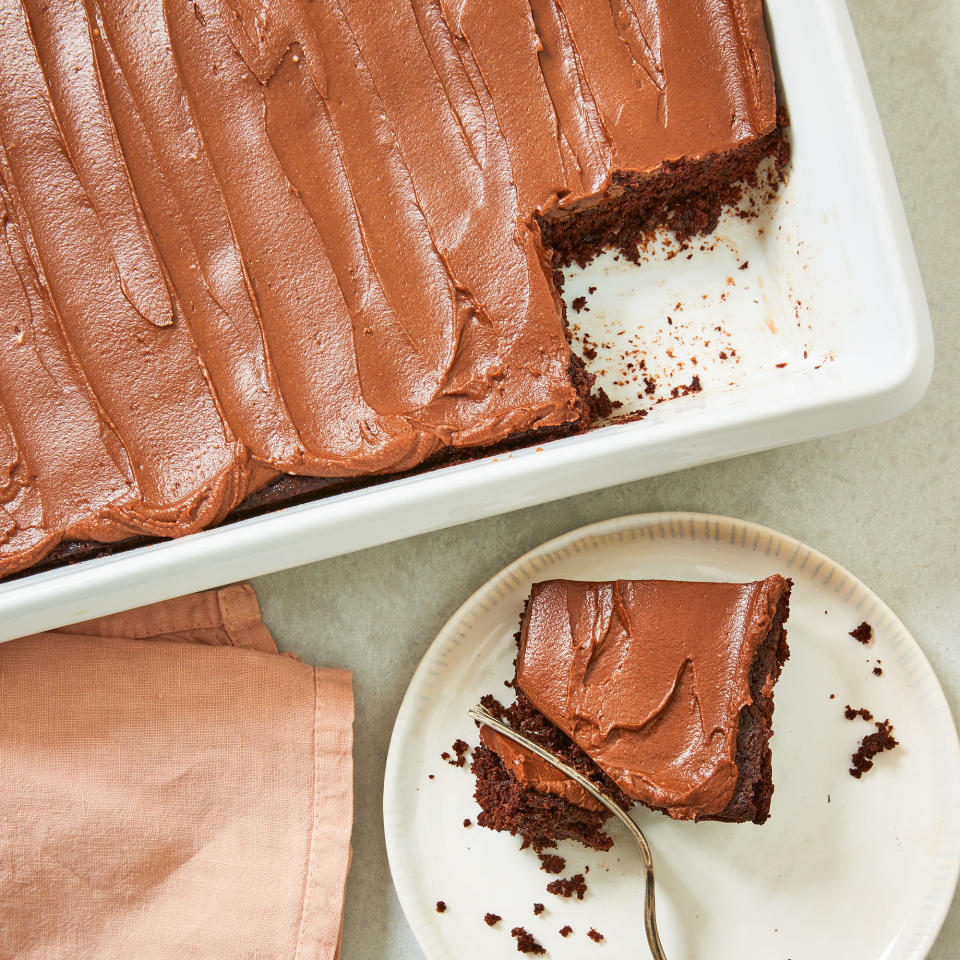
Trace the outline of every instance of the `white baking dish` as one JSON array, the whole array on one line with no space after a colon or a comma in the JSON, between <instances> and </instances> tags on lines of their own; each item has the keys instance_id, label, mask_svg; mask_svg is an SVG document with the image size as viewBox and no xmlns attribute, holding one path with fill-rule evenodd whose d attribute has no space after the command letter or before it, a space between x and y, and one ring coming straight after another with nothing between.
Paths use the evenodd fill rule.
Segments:
<instances>
[{"instance_id":1,"label":"white baking dish","mask_svg":"<svg viewBox=\"0 0 960 960\"><path fill-rule=\"evenodd\" d=\"M766 222L721 224L714 250L668 260L659 255L638 268L606 256L567 281L568 302L596 285L589 312L570 316L610 346L592 363L628 411L648 404L622 375L624 345L643 352L663 391L700 375L704 392L655 406L644 421L601 427L585 435L370 487L163 543L0 584L0 639L6 639L556 498L880 421L906 410L922 396L932 371L933 347L928 310L893 171L844 0L766 0L782 93L792 122L793 167L789 182Z\"/></svg>"}]
</instances>

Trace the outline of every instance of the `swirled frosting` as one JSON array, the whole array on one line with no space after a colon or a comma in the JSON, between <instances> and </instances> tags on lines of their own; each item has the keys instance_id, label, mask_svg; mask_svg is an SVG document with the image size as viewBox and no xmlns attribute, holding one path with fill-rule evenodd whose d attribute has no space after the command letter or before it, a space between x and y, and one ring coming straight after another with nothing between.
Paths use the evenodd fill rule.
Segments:
<instances>
[{"instance_id":1,"label":"swirled frosting","mask_svg":"<svg viewBox=\"0 0 960 960\"><path fill-rule=\"evenodd\" d=\"M516 683L537 710L568 736L629 796L681 820L720 813L731 800L737 781L737 739L741 709L751 703L750 669L771 628L787 581L775 575L762 581L744 584L661 581L621 581L597 583L556 580L534 585L521 630ZM499 754L519 782L582 805L585 792L535 755L505 738L484 730L484 743Z\"/></svg>"},{"instance_id":2,"label":"swirled frosting","mask_svg":"<svg viewBox=\"0 0 960 960\"><path fill-rule=\"evenodd\" d=\"M407 470L444 446L474 446L577 418L580 406L568 372L570 355L534 213L567 207L606 190L614 170L654 170L666 160L720 153L770 131L776 102L759 0L414 0L388 3L342 0L1 0L0 25L0 576L34 563L63 539L117 540L135 534L179 536L221 520L242 498L282 472L337 477Z\"/></svg>"}]
</instances>

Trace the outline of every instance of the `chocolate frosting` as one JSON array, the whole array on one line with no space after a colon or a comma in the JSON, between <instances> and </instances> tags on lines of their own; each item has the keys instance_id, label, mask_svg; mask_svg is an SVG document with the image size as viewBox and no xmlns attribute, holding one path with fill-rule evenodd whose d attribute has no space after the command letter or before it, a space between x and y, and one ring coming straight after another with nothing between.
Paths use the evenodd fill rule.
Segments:
<instances>
[{"instance_id":1,"label":"chocolate frosting","mask_svg":"<svg viewBox=\"0 0 960 960\"><path fill-rule=\"evenodd\" d=\"M736 750L740 711L752 702L749 683L751 666L772 625L786 581L775 575L757 583L741 584L662 581L622 581L595 583L558 580L535 584L522 625L516 683L537 710L575 742L629 796L681 820L718 813L728 805L737 782ZM494 742L483 740L500 755L519 781L532 788L557 794L580 804L570 790L584 791L569 781L560 782L550 765L502 737Z\"/></svg>"},{"instance_id":2,"label":"chocolate frosting","mask_svg":"<svg viewBox=\"0 0 960 960\"><path fill-rule=\"evenodd\" d=\"M0 503L0 576L34 563L64 538L110 541L137 534L176 536L216 523L246 495L282 472L337 477L398 471L415 466L441 447L487 445L519 431L562 424L579 416L579 400L567 374L570 356L534 214L560 213L605 191L615 170L654 170L665 161L726 151L773 129L776 98L759 0L419 0L381 5L359 0L4 0L0 4Z\"/></svg>"},{"instance_id":3,"label":"chocolate frosting","mask_svg":"<svg viewBox=\"0 0 960 960\"><path fill-rule=\"evenodd\" d=\"M480 741L497 754L508 771L523 785L538 792L559 796L574 804L593 811L602 811L604 807L579 784L572 780L536 754L490 727L482 726L480 730Z\"/></svg>"}]
</instances>

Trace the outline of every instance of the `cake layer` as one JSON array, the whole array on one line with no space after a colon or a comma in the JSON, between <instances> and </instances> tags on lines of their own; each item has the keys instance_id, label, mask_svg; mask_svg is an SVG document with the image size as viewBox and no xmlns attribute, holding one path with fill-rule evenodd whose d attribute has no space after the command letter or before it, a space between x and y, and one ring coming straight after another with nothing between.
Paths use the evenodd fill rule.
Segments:
<instances>
[{"instance_id":1,"label":"cake layer","mask_svg":"<svg viewBox=\"0 0 960 960\"><path fill-rule=\"evenodd\" d=\"M504 768L523 786L539 793L552 794L587 810L598 812L604 810L603 805L593 797L579 784L521 744L514 741L490 727L484 726L480 728L480 742L498 756Z\"/></svg>"},{"instance_id":2,"label":"cake layer","mask_svg":"<svg viewBox=\"0 0 960 960\"><path fill-rule=\"evenodd\" d=\"M772 690L788 652L783 625L788 614L790 583L777 575L752 584L694 583L666 581L620 581L605 583L554 581L535 585L522 621L515 684L519 692L513 717L541 737L544 724L531 724L532 713L568 737L624 795L680 819L766 820L772 789L769 742L772 729ZM500 756L504 768L523 786L582 804L571 791L575 785L561 781L549 765L517 745L484 731L481 742Z\"/></svg>"},{"instance_id":3,"label":"cake layer","mask_svg":"<svg viewBox=\"0 0 960 960\"><path fill-rule=\"evenodd\" d=\"M574 839L594 849L605 850L612 846L612 838L604 831L604 824L611 816L605 809L593 810L569 801L564 797L525 786L507 770L499 755L483 744L474 750L470 769L476 778L475 798L481 809L476 819L477 825L523 837L523 847L530 846L539 852L556 845L559 840Z\"/></svg>"},{"instance_id":4,"label":"cake layer","mask_svg":"<svg viewBox=\"0 0 960 960\"><path fill-rule=\"evenodd\" d=\"M180 536L219 521L243 499L281 474L349 478L411 469L445 447L479 447L527 430L562 426L583 414L540 222L589 210L603 194L618 194L621 174L644 176L685 158L698 162L748 149L775 129L775 95L760 0L469 0L374 4L359 0L61 0L0 3L0 196L5 244L0 255L0 577L35 563L65 540L116 541L133 536Z\"/></svg>"}]
</instances>

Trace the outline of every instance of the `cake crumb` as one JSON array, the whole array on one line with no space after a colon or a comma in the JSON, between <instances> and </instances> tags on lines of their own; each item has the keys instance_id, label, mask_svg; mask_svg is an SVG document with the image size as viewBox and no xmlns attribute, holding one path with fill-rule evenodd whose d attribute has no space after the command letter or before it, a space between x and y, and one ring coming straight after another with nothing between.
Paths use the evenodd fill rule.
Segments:
<instances>
[{"instance_id":1,"label":"cake crumb","mask_svg":"<svg viewBox=\"0 0 960 960\"><path fill-rule=\"evenodd\" d=\"M584 308L586 304L586 296L578 296L572 301L571 306L576 313L580 313Z\"/></svg>"},{"instance_id":2,"label":"cake crumb","mask_svg":"<svg viewBox=\"0 0 960 960\"><path fill-rule=\"evenodd\" d=\"M452 749L456 756L454 759L449 752L445 751L441 754L441 758L448 762L451 766L462 767L466 765L466 756L469 750L469 745L463 739L457 739L452 745Z\"/></svg>"},{"instance_id":3,"label":"cake crumb","mask_svg":"<svg viewBox=\"0 0 960 960\"><path fill-rule=\"evenodd\" d=\"M780 369L784 368L788 366L788 362L781 362L776 364L776 369Z\"/></svg>"},{"instance_id":4,"label":"cake crumb","mask_svg":"<svg viewBox=\"0 0 960 960\"><path fill-rule=\"evenodd\" d=\"M739 269L742 270L747 270L749 267L749 260L745 261L739 265Z\"/></svg>"},{"instance_id":5,"label":"cake crumb","mask_svg":"<svg viewBox=\"0 0 960 960\"><path fill-rule=\"evenodd\" d=\"M484 921L488 926L492 927L499 923L502 918L501 916L491 912L487 912L484 917Z\"/></svg>"},{"instance_id":6,"label":"cake crumb","mask_svg":"<svg viewBox=\"0 0 960 960\"><path fill-rule=\"evenodd\" d=\"M592 295L596 292L597 288L596 286L591 286L589 287L588 288L588 295Z\"/></svg>"},{"instance_id":7,"label":"cake crumb","mask_svg":"<svg viewBox=\"0 0 960 960\"><path fill-rule=\"evenodd\" d=\"M558 879L549 883L546 888L548 892L558 896L569 898L576 896L578 900L582 900L587 889L583 873L578 873L571 877Z\"/></svg>"},{"instance_id":8,"label":"cake crumb","mask_svg":"<svg viewBox=\"0 0 960 960\"><path fill-rule=\"evenodd\" d=\"M472 822L470 818L465 818L463 821L463 827L466 828L471 826Z\"/></svg>"},{"instance_id":9,"label":"cake crumb","mask_svg":"<svg viewBox=\"0 0 960 960\"><path fill-rule=\"evenodd\" d=\"M522 953L529 954L546 954L545 948L535 940L533 936L522 927L518 926L511 929L511 934L517 941L517 950Z\"/></svg>"},{"instance_id":10,"label":"cake crumb","mask_svg":"<svg viewBox=\"0 0 960 960\"><path fill-rule=\"evenodd\" d=\"M874 667L872 672L876 676L882 676L883 672L881 667L877 666L878 667Z\"/></svg>"},{"instance_id":11,"label":"cake crumb","mask_svg":"<svg viewBox=\"0 0 960 960\"><path fill-rule=\"evenodd\" d=\"M435 779L435 775L433 774L428 774L428 779L432 780Z\"/></svg>"},{"instance_id":12,"label":"cake crumb","mask_svg":"<svg viewBox=\"0 0 960 960\"><path fill-rule=\"evenodd\" d=\"M865 735L852 758L853 765L849 771L850 775L859 780L864 773L873 767L873 758L878 754L886 750L891 750L900 744L892 736L893 727L888 719L875 723L877 733Z\"/></svg>"},{"instance_id":13,"label":"cake crumb","mask_svg":"<svg viewBox=\"0 0 960 960\"><path fill-rule=\"evenodd\" d=\"M437 900L435 908L437 913L443 913L447 910L447 906L443 900Z\"/></svg>"},{"instance_id":14,"label":"cake crumb","mask_svg":"<svg viewBox=\"0 0 960 960\"><path fill-rule=\"evenodd\" d=\"M867 709L862 707L857 709L852 708L849 704L845 706L844 715L847 720L853 720L859 716L866 721L870 721L873 720L873 714Z\"/></svg>"},{"instance_id":15,"label":"cake crumb","mask_svg":"<svg viewBox=\"0 0 960 960\"><path fill-rule=\"evenodd\" d=\"M558 874L562 872L566 864L565 859L559 855L539 853L538 856L541 862L541 870L550 874Z\"/></svg>"},{"instance_id":16,"label":"cake crumb","mask_svg":"<svg viewBox=\"0 0 960 960\"><path fill-rule=\"evenodd\" d=\"M545 909L545 904L538 902L533 904L533 911L534 915L538 915L542 913Z\"/></svg>"},{"instance_id":17,"label":"cake crumb","mask_svg":"<svg viewBox=\"0 0 960 960\"><path fill-rule=\"evenodd\" d=\"M869 643L872 638L873 631L871 625L864 621L848 634L861 643L865 645Z\"/></svg>"},{"instance_id":18,"label":"cake crumb","mask_svg":"<svg viewBox=\"0 0 960 960\"><path fill-rule=\"evenodd\" d=\"M832 700L835 699L836 695L835 693L831 693L828 698Z\"/></svg>"},{"instance_id":19,"label":"cake crumb","mask_svg":"<svg viewBox=\"0 0 960 960\"><path fill-rule=\"evenodd\" d=\"M572 927L570 925L566 925L559 930L560 936L564 938L568 937L573 931Z\"/></svg>"},{"instance_id":20,"label":"cake crumb","mask_svg":"<svg viewBox=\"0 0 960 960\"><path fill-rule=\"evenodd\" d=\"M698 375L694 375L689 385L680 385L673 388L670 395L672 399L700 392L702 389L701 383Z\"/></svg>"},{"instance_id":21,"label":"cake crumb","mask_svg":"<svg viewBox=\"0 0 960 960\"><path fill-rule=\"evenodd\" d=\"M605 939L604 935L595 929L591 927L587 934L588 937L595 942L599 943Z\"/></svg>"}]
</instances>

